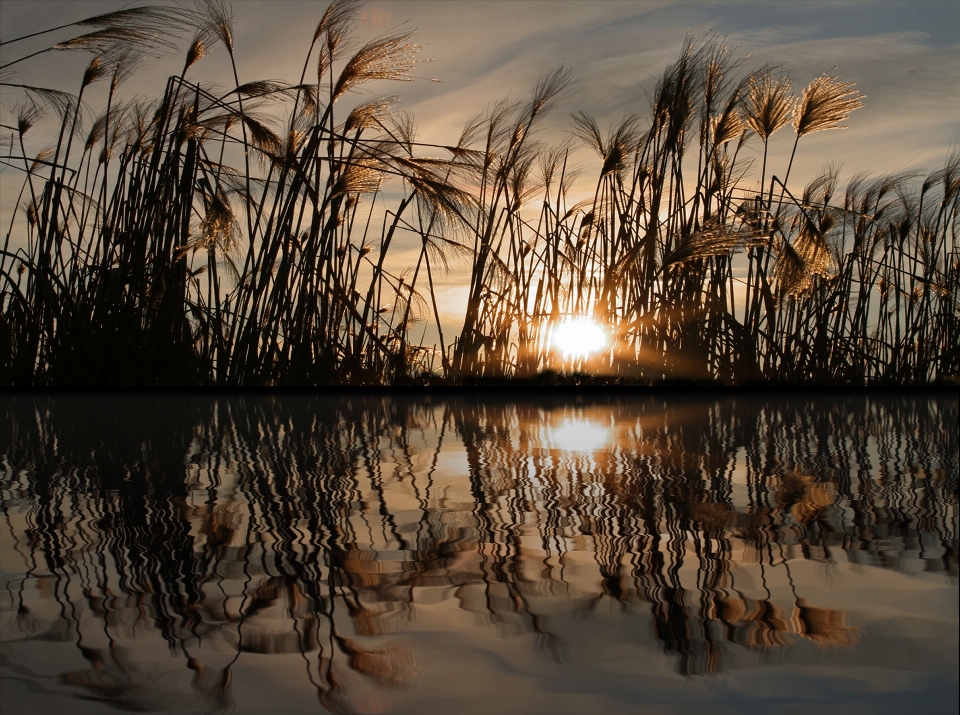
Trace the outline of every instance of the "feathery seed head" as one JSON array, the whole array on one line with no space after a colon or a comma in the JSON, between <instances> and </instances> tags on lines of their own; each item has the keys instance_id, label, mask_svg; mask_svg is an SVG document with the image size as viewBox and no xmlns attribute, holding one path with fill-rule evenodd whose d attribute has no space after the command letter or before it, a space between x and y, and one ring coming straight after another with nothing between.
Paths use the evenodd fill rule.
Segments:
<instances>
[{"instance_id":1,"label":"feathery seed head","mask_svg":"<svg viewBox=\"0 0 960 715\"><path fill-rule=\"evenodd\" d=\"M84 73L81 86L85 87L103 77L108 71L101 55L96 55L91 61Z\"/></svg>"},{"instance_id":2,"label":"feathery seed head","mask_svg":"<svg viewBox=\"0 0 960 715\"><path fill-rule=\"evenodd\" d=\"M725 143L737 138L745 131L747 125L739 111L733 109L718 116L712 118L713 146L718 147Z\"/></svg>"},{"instance_id":3,"label":"feathery seed head","mask_svg":"<svg viewBox=\"0 0 960 715\"><path fill-rule=\"evenodd\" d=\"M92 126L84 145L85 151L93 147L105 134L108 117L107 111L97 117Z\"/></svg>"},{"instance_id":4,"label":"feathery seed head","mask_svg":"<svg viewBox=\"0 0 960 715\"><path fill-rule=\"evenodd\" d=\"M800 233L792 244L797 254L802 260L808 273L824 276L828 275L833 267L833 263L827 242L822 231L823 226L818 228L807 220L803 220Z\"/></svg>"},{"instance_id":5,"label":"feathery seed head","mask_svg":"<svg viewBox=\"0 0 960 715\"><path fill-rule=\"evenodd\" d=\"M30 167L30 173L33 173L40 164L49 161L53 156L55 150L51 147L46 147L37 154ZM34 220L36 217L36 207L31 203L28 212L28 219L29 217L29 210L34 210Z\"/></svg>"},{"instance_id":6,"label":"feathery seed head","mask_svg":"<svg viewBox=\"0 0 960 715\"><path fill-rule=\"evenodd\" d=\"M229 5L223 0L198 0L198 14L204 23L204 31L209 32L223 43L231 57L234 49L234 42L232 30L232 11Z\"/></svg>"},{"instance_id":7,"label":"feathery seed head","mask_svg":"<svg viewBox=\"0 0 960 715\"><path fill-rule=\"evenodd\" d=\"M756 232L742 227L738 228L725 224L721 221L712 218L701 229L690 234L682 239L676 246L663 260L664 266L677 265L696 259L714 256L727 256L751 242L757 237Z\"/></svg>"},{"instance_id":8,"label":"feathery seed head","mask_svg":"<svg viewBox=\"0 0 960 715\"><path fill-rule=\"evenodd\" d=\"M351 89L365 82L375 80L412 81L412 70L417 61L413 58L422 46L408 42L413 34L409 32L380 37L364 45L345 65L335 85L332 98L334 101Z\"/></svg>"},{"instance_id":9,"label":"feathery seed head","mask_svg":"<svg viewBox=\"0 0 960 715\"><path fill-rule=\"evenodd\" d=\"M416 133L415 119L411 113L404 111L388 114L384 118L384 123L378 124L397 144L407 156L412 156Z\"/></svg>"},{"instance_id":10,"label":"feathery seed head","mask_svg":"<svg viewBox=\"0 0 960 715\"><path fill-rule=\"evenodd\" d=\"M317 75L318 82L337 56L339 48L349 33L352 24L360 8L364 5L366 0L338 0L329 5L316 28L313 39L314 44L325 36L325 40L318 54Z\"/></svg>"},{"instance_id":11,"label":"feathery seed head","mask_svg":"<svg viewBox=\"0 0 960 715\"><path fill-rule=\"evenodd\" d=\"M353 160L344 167L330 192L331 198L336 196L345 194L372 193L378 191L383 179L382 166L376 160L370 159Z\"/></svg>"},{"instance_id":12,"label":"feathery seed head","mask_svg":"<svg viewBox=\"0 0 960 715\"><path fill-rule=\"evenodd\" d=\"M210 51L211 31L208 27L202 28L196 32L186 55L183 71L185 71L202 58Z\"/></svg>"},{"instance_id":13,"label":"feathery seed head","mask_svg":"<svg viewBox=\"0 0 960 715\"><path fill-rule=\"evenodd\" d=\"M107 58L109 63L122 53L132 50L158 57L177 48L176 44L162 35L160 30L148 27L127 26L127 27L109 27L58 43L50 49L57 50L74 50L94 52Z\"/></svg>"},{"instance_id":14,"label":"feathery seed head","mask_svg":"<svg viewBox=\"0 0 960 715\"><path fill-rule=\"evenodd\" d=\"M227 251L232 249L239 234L239 227L228 201L220 194L210 197L205 218L200 222L201 237L196 247L210 248L217 244L222 250Z\"/></svg>"},{"instance_id":15,"label":"feathery seed head","mask_svg":"<svg viewBox=\"0 0 960 715\"><path fill-rule=\"evenodd\" d=\"M774 280L781 295L796 297L812 287L812 274L802 257L789 242L784 241L779 251L774 268Z\"/></svg>"},{"instance_id":16,"label":"feathery seed head","mask_svg":"<svg viewBox=\"0 0 960 715\"><path fill-rule=\"evenodd\" d=\"M111 81L111 90L116 90L119 86L133 75L136 70L137 65L144 55L142 51L137 48L131 47L116 53L112 59L113 69L113 73Z\"/></svg>"},{"instance_id":17,"label":"feathery seed head","mask_svg":"<svg viewBox=\"0 0 960 715\"><path fill-rule=\"evenodd\" d=\"M36 227L38 220L38 214L37 207L33 200L29 200L26 207L26 214L28 225L32 228ZM52 150L50 150L50 154L52 157Z\"/></svg>"},{"instance_id":18,"label":"feathery seed head","mask_svg":"<svg viewBox=\"0 0 960 715\"><path fill-rule=\"evenodd\" d=\"M569 153L571 140L567 139L558 144L554 145L543 151L538 153L539 182L544 186L545 192L549 193L552 182L557 171L564 167L567 157Z\"/></svg>"},{"instance_id":19,"label":"feathery seed head","mask_svg":"<svg viewBox=\"0 0 960 715\"><path fill-rule=\"evenodd\" d=\"M38 99L38 104L45 108L52 108L60 120L62 121L72 113L78 107L78 100L76 96L69 93L45 88L29 86L25 88L31 99Z\"/></svg>"},{"instance_id":20,"label":"feathery seed head","mask_svg":"<svg viewBox=\"0 0 960 715\"><path fill-rule=\"evenodd\" d=\"M923 193L936 184L941 184L943 193L942 206L949 206L960 193L960 149L954 145L943 167L930 175L923 185Z\"/></svg>"},{"instance_id":21,"label":"feathery seed head","mask_svg":"<svg viewBox=\"0 0 960 715\"><path fill-rule=\"evenodd\" d=\"M379 98L360 104L353 109L348 116L343 127L343 133L345 134L357 129L369 128L381 125L389 116L393 106L398 100L397 95Z\"/></svg>"},{"instance_id":22,"label":"feathery seed head","mask_svg":"<svg viewBox=\"0 0 960 715\"><path fill-rule=\"evenodd\" d=\"M251 144L261 152L270 156L277 156L283 144L278 135L263 122L252 116L248 112L240 116L250 136Z\"/></svg>"},{"instance_id":23,"label":"feathery seed head","mask_svg":"<svg viewBox=\"0 0 960 715\"><path fill-rule=\"evenodd\" d=\"M74 24L81 26L96 26L114 29L124 29L133 28L157 32L164 31L178 31L189 26L192 20L191 13L185 13L179 8L151 6L128 8L87 18Z\"/></svg>"},{"instance_id":24,"label":"feathery seed head","mask_svg":"<svg viewBox=\"0 0 960 715\"><path fill-rule=\"evenodd\" d=\"M750 81L746 104L747 118L747 123L765 142L774 133L786 124L795 101L790 94L790 79L782 75L776 81L768 74Z\"/></svg>"},{"instance_id":25,"label":"feathery seed head","mask_svg":"<svg viewBox=\"0 0 960 715\"><path fill-rule=\"evenodd\" d=\"M38 121L45 115L45 107L31 99L26 102L16 107L18 132L21 137Z\"/></svg>"},{"instance_id":26,"label":"feathery seed head","mask_svg":"<svg viewBox=\"0 0 960 715\"><path fill-rule=\"evenodd\" d=\"M337 0L328 6L315 30L313 41L319 40L321 36L333 30L347 29L366 0Z\"/></svg>"},{"instance_id":27,"label":"feathery seed head","mask_svg":"<svg viewBox=\"0 0 960 715\"><path fill-rule=\"evenodd\" d=\"M806 87L800 100L795 104L793 114L793 125L798 136L824 130L845 128L838 123L844 121L851 112L863 106L861 101L864 97L854 89L855 83L838 81L836 76L824 73Z\"/></svg>"},{"instance_id":28,"label":"feathery seed head","mask_svg":"<svg viewBox=\"0 0 960 715\"><path fill-rule=\"evenodd\" d=\"M597 152L604 161L601 171L601 177L613 172L618 173L625 169L627 158L640 140L639 119L636 115L628 114L617 124L611 126L606 140L604 140L594 119L582 111L573 116L575 125L574 135Z\"/></svg>"},{"instance_id":29,"label":"feathery seed head","mask_svg":"<svg viewBox=\"0 0 960 715\"><path fill-rule=\"evenodd\" d=\"M534 91L529 107L529 119L531 123L536 116L550 111L563 99L573 80L572 70L565 68L562 65L551 73L539 79Z\"/></svg>"}]
</instances>

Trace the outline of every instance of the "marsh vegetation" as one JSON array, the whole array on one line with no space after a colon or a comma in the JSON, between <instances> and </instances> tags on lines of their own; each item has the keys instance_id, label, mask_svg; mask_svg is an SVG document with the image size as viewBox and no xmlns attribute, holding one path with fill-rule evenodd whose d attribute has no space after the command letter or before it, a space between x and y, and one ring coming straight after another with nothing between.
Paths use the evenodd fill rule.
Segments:
<instances>
[{"instance_id":1,"label":"marsh vegetation","mask_svg":"<svg viewBox=\"0 0 960 715\"><path fill-rule=\"evenodd\" d=\"M573 75L562 67L545 75L526 100L502 100L474 117L451 146L421 140L393 94L356 103L352 90L412 79L418 50L409 32L387 33L361 44L350 37L362 1L336 1L323 13L305 53L301 74L287 81L237 76L230 8L220 0L202 0L190 11L151 7L129 8L75 23L80 34L36 52L17 54L19 37L3 41L2 79L6 99L19 97L2 136L4 172L25 175L0 248L0 379L5 385L156 384L211 385L370 384L527 377L545 370L580 371L647 382L694 378L733 384L769 381L853 384L924 383L960 374L960 255L957 237L960 155L956 150L930 175L853 176L842 189L835 168L798 187L790 182L794 157L811 134L840 127L862 98L852 84L826 73L795 93L786 74L770 65L749 68L715 37L689 38L656 84L647 113L627 116L604 132L586 112L573 113L568 138L550 146L537 138L543 118L567 101ZM15 73L32 57L48 52L92 55L76 94L20 83ZM187 48L181 69L154 98L127 99L120 89L144 58L180 49ZM594 355L565 359L551 347L552 330L567 319L591 319L609 338ZM434 283L451 267L463 273L468 295L461 325L453 329L442 321ZM231 88L194 78L212 47L225 49L231 68ZM796 134L789 160L773 162L766 149L774 133L792 130ZM420 246L412 265L398 267L393 259L402 237ZM94 113L84 102L95 82L106 86L104 106ZM574 201L570 188L592 174L592 192ZM585 146L597 154L593 165L576 158ZM759 163L742 150L750 142L759 148Z\"/></svg>"}]
</instances>

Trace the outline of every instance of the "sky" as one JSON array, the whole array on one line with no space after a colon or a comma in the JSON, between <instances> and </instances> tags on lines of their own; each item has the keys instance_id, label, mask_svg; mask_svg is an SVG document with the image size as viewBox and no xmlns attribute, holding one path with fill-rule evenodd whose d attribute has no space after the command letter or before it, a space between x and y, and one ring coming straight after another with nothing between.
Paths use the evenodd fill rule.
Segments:
<instances>
[{"instance_id":1,"label":"sky","mask_svg":"<svg viewBox=\"0 0 960 715\"><path fill-rule=\"evenodd\" d=\"M841 185L858 171L881 173L936 170L960 137L960 3L953 0L854 1L541 0L371 0L362 13L356 32L361 39L399 28L416 30L416 42L423 44L415 83L375 83L354 99L360 102L375 94L400 93L401 107L415 116L421 142L454 143L468 118L503 97L526 98L539 77L562 65L573 70L576 81L572 94L544 125L542 139L561 139L571 127L570 113L586 110L604 128L630 111L644 115L658 75L677 56L686 35L720 34L737 55L748 55L743 70L765 63L781 64L797 92L824 71L834 71L865 95L864 106L849 117L846 130L815 133L802 139L792 174L800 185L832 162L841 166ZM236 58L241 82L271 78L296 81L313 31L327 4L324 0L242 0L233 2ZM115 0L4 0L0 7L0 39L4 40L137 3ZM87 59L75 53L50 53L17 65L16 81L75 91ZM148 62L123 89L127 96L162 92L165 77L182 67L182 54ZM192 77L227 84L229 64L221 49L195 64ZM0 173L0 220L6 228L22 177L7 169ZM4 48L3 63L80 32L66 30ZM788 128L773 138L770 161L773 173L784 170L794 138ZM451 275L441 288L451 321L461 308L462 275ZM1 116L10 125L12 105L21 98L3 87ZM585 177L596 176L589 153L583 154ZM751 142L745 150L759 153L760 142Z\"/></svg>"}]
</instances>

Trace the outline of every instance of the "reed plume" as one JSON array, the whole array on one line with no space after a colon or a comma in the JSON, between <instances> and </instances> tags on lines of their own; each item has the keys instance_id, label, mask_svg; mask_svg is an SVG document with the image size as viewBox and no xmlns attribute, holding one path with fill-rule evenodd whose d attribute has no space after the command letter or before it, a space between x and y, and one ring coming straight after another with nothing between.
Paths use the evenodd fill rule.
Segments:
<instances>
[{"instance_id":1,"label":"reed plume","mask_svg":"<svg viewBox=\"0 0 960 715\"><path fill-rule=\"evenodd\" d=\"M794 106L792 121L798 138L810 133L832 129L846 128L839 125L853 111L862 107L864 96L857 92L853 82L840 82L835 75L823 74L805 88L802 95Z\"/></svg>"},{"instance_id":2,"label":"reed plume","mask_svg":"<svg viewBox=\"0 0 960 715\"><path fill-rule=\"evenodd\" d=\"M750 82L747 98L746 123L760 137L764 144L763 165L760 184L762 193L765 185L766 168L769 138L787 123L796 100L790 95L790 80L782 75L775 80L767 73Z\"/></svg>"},{"instance_id":3,"label":"reed plume","mask_svg":"<svg viewBox=\"0 0 960 715\"><path fill-rule=\"evenodd\" d=\"M201 0L193 11L144 8L101 15L73 25L97 29L46 48L92 52L75 94L16 82L12 74L29 54L3 65L3 86L22 95L0 144L1 162L24 174L0 253L0 365L4 384L97 382L230 384L373 384L530 376L545 370L584 371L643 382L675 379L926 382L960 372L956 222L960 171L957 151L914 192L911 175L850 179L841 202L837 171L829 170L799 191L787 187L800 136L839 127L863 101L851 83L823 74L794 101L789 78L765 65L746 71L719 37L688 38L658 81L646 115L627 113L605 133L586 112L574 112L570 135L551 146L536 135L545 117L571 95L572 74L562 67L541 77L526 100L501 100L468 121L456 145L424 142L393 94L351 102L349 95L375 81L410 81L418 59L412 33L392 32L359 44L351 34L361 0L334 2L323 12L306 50L299 79L239 78L231 6L222 0ZM119 93L144 57L163 55L183 36L189 37L183 63L156 98L125 100ZM613 336L601 355L567 360L551 347L552 328L570 316L591 316ZM450 344L434 279L453 262L464 262L469 275L463 321ZM227 88L187 77L217 41L228 50L232 78ZM770 176L770 138L792 118L796 134L786 172ZM95 82L108 83L105 106L86 117L83 107ZM759 173L741 149L758 139L764 146ZM584 197L570 194L590 169L596 181ZM423 321L431 315L441 344L427 346ZM595 165L581 160L577 145L589 147ZM412 240L410 266L399 265Z\"/></svg>"}]
</instances>

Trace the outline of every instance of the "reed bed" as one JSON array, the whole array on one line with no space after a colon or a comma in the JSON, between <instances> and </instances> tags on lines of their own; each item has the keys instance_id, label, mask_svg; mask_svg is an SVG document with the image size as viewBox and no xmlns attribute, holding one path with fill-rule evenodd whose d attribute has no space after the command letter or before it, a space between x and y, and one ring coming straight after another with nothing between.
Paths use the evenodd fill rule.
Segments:
<instances>
[{"instance_id":1,"label":"reed bed","mask_svg":"<svg viewBox=\"0 0 960 715\"><path fill-rule=\"evenodd\" d=\"M387 33L360 45L351 35L362 1L336 1L321 15L297 79L240 81L235 65L231 8L219 0L203 0L188 12L133 7L75 23L86 33L41 50L93 53L76 95L17 82L15 72L36 53L17 55L17 38L3 42L2 84L22 97L3 135L3 167L26 176L0 252L0 382L7 385L156 384L228 385L457 383L472 378L524 378L545 370L579 371L647 382L692 378L725 382L926 383L960 374L960 254L957 237L960 155L955 149L931 175L854 176L842 194L832 168L800 188L789 181L800 138L839 126L863 99L851 84L825 73L794 97L789 78L768 65L748 70L716 37L690 38L657 83L647 116L629 115L604 133L587 113L575 113L568 139L552 146L537 139L537 128L567 97L573 75L562 68L544 76L526 102L501 101L468 122L455 146L417 141L413 119L389 96L351 104L350 92L371 82L412 80L418 47L409 33ZM124 99L119 89L145 57L179 48L187 47L182 69L155 99ZM589 316L609 331L609 345L591 358L563 359L551 346L551 333L568 316ZM458 334L442 323L435 285L451 261L466 264L467 305ZM214 46L226 49L232 71L230 89L187 78ZM577 152L586 145L600 157L593 196L574 202L571 189L583 172ZM768 166L769 137L789 124L796 136L787 166ZM97 115L85 108L84 95L97 82L108 83L105 106ZM37 152L26 134L57 121L49 146ZM419 244L414 265L397 271L397 245ZM749 141L763 145L760 168L741 150ZM425 344L428 324L440 343Z\"/></svg>"}]
</instances>

